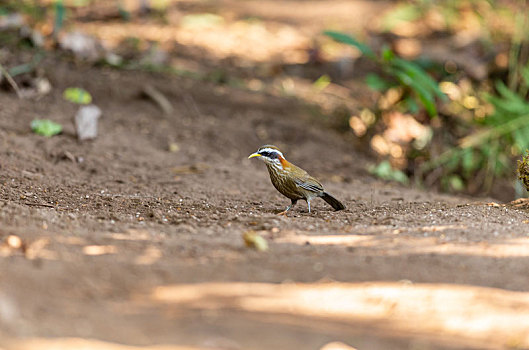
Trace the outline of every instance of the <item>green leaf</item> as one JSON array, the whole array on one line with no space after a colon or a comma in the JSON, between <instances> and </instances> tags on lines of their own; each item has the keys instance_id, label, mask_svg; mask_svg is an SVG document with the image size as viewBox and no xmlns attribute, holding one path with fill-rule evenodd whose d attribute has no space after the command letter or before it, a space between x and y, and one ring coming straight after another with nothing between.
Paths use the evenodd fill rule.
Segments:
<instances>
[{"instance_id":1,"label":"green leaf","mask_svg":"<svg viewBox=\"0 0 529 350\"><path fill-rule=\"evenodd\" d=\"M118 7L118 11L120 15L123 20L129 22L131 18L131 16L130 12L125 9L124 7L120 6Z\"/></svg>"},{"instance_id":2,"label":"green leaf","mask_svg":"<svg viewBox=\"0 0 529 350\"><path fill-rule=\"evenodd\" d=\"M451 189L455 191L460 191L464 190L465 186L464 182L463 181L460 176L456 175L453 175L448 178L448 184Z\"/></svg>"},{"instance_id":3,"label":"green leaf","mask_svg":"<svg viewBox=\"0 0 529 350\"><path fill-rule=\"evenodd\" d=\"M521 75L522 75L525 87L529 87L529 65L524 67L523 68L521 71Z\"/></svg>"},{"instance_id":4,"label":"green leaf","mask_svg":"<svg viewBox=\"0 0 529 350\"><path fill-rule=\"evenodd\" d=\"M396 181L405 184L407 184L409 180L405 173L397 169L393 169L389 161L385 160L378 164L379 165L374 166L369 169L370 173L382 179L392 181Z\"/></svg>"},{"instance_id":5,"label":"green leaf","mask_svg":"<svg viewBox=\"0 0 529 350\"><path fill-rule=\"evenodd\" d=\"M219 15L211 13L198 13L194 14L184 15L181 21L181 26L185 28L211 28L216 27L224 23L224 18Z\"/></svg>"},{"instance_id":6,"label":"green leaf","mask_svg":"<svg viewBox=\"0 0 529 350\"><path fill-rule=\"evenodd\" d=\"M70 5L73 7L84 7L89 5L91 0L73 0Z\"/></svg>"},{"instance_id":7,"label":"green leaf","mask_svg":"<svg viewBox=\"0 0 529 350\"><path fill-rule=\"evenodd\" d=\"M413 84L413 79L409 75L402 71L393 69L392 72L393 75L398 79L402 86L403 85L409 87Z\"/></svg>"},{"instance_id":8,"label":"green leaf","mask_svg":"<svg viewBox=\"0 0 529 350\"><path fill-rule=\"evenodd\" d=\"M463 151L461 158L461 163L464 173L468 175L479 167L479 161L475 155L473 150L472 148L468 148Z\"/></svg>"},{"instance_id":9,"label":"green leaf","mask_svg":"<svg viewBox=\"0 0 529 350\"><path fill-rule=\"evenodd\" d=\"M369 73L366 77L365 80L366 84L372 89L376 91L385 91L394 85L389 82L377 74L373 73Z\"/></svg>"},{"instance_id":10,"label":"green leaf","mask_svg":"<svg viewBox=\"0 0 529 350\"><path fill-rule=\"evenodd\" d=\"M14 67L8 70L12 78L18 75L31 72L34 68L32 64L27 63L25 64L19 65Z\"/></svg>"},{"instance_id":11,"label":"green leaf","mask_svg":"<svg viewBox=\"0 0 529 350\"><path fill-rule=\"evenodd\" d=\"M396 181L401 183L406 184L409 182L409 178L407 177L405 173L399 170L394 170L392 174L392 176L391 180Z\"/></svg>"},{"instance_id":12,"label":"green leaf","mask_svg":"<svg viewBox=\"0 0 529 350\"><path fill-rule=\"evenodd\" d=\"M496 167L497 174L495 175L500 175L502 172L511 170L512 169L512 165L511 160L505 153L501 153L498 155Z\"/></svg>"},{"instance_id":13,"label":"green leaf","mask_svg":"<svg viewBox=\"0 0 529 350\"><path fill-rule=\"evenodd\" d=\"M490 96L486 99L493 105L495 110L493 114L484 119L485 124L495 125L505 123L517 117L529 114L529 104L522 101L514 102L501 97Z\"/></svg>"},{"instance_id":14,"label":"green leaf","mask_svg":"<svg viewBox=\"0 0 529 350\"><path fill-rule=\"evenodd\" d=\"M393 51L389 48L388 47L384 47L382 51L382 56L383 60L387 62L391 62L394 58L395 60L395 55Z\"/></svg>"},{"instance_id":15,"label":"green leaf","mask_svg":"<svg viewBox=\"0 0 529 350\"><path fill-rule=\"evenodd\" d=\"M449 171L451 172L458 168L460 161L462 153L458 149L458 151L452 154L445 162L445 168Z\"/></svg>"},{"instance_id":16,"label":"green leaf","mask_svg":"<svg viewBox=\"0 0 529 350\"><path fill-rule=\"evenodd\" d=\"M520 151L523 151L529 148L529 127L525 127L517 129L513 132L513 138L514 144L518 147Z\"/></svg>"},{"instance_id":17,"label":"green leaf","mask_svg":"<svg viewBox=\"0 0 529 350\"><path fill-rule=\"evenodd\" d=\"M71 102L79 104L87 104L91 103L92 99L91 95L85 90L81 88L67 88L63 93L63 98Z\"/></svg>"},{"instance_id":18,"label":"green leaf","mask_svg":"<svg viewBox=\"0 0 529 350\"><path fill-rule=\"evenodd\" d=\"M521 99L522 98L508 88L501 80L497 80L495 84L495 86L499 94L506 99L512 101L520 101Z\"/></svg>"},{"instance_id":19,"label":"green leaf","mask_svg":"<svg viewBox=\"0 0 529 350\"><path fill-rule=\"evenodd\" d=\"M44 136L49 137L56 135L62 132L62 125L59 124L47 119L36 119L31 122L31 128L34 133Z\"/></svg>"},{"instance_id":20,"label":"green leaf","mask_svg":"<svg viewBox=\"0 0 529 350\"><path fill-rule=\"evenodd\" d=\"M400 71L395 71L395 75L402 84L411 88L412 90L417 96L425 108L428 114L432 117L437 116L437 111L434 98L429 90L423 86L417 81L404 72Z\"/></svg>"},{"instance_id":21,"label":"green leaf","mask_svg":"<svg viewBox=\"0 0 529 350\"><path fill-rule=\"evenodd\" d=\"M419 106L414 98L412 98L408 96L403 101L406 108L410 113L415 114L419 111Z\"/></svg>"},{"instance_id":22,"label":"green leaf","mask_svg":"<svg viewBox=\"0 0 529 350\"><path fill-rule=\"evenodd\" d=\"M418 94L419 99L425 108L427 112L430 117L436 117L437 115L437 111L435 103L432 98L423 92L417 92Z\"/></svg>"},{"instance_id":23,"label":"green leaf","mask_svg":"<svg viewBox=\"0 0 529 350\"><path fill-rule=\"evenodd\" d=\"M326 88L331 82L331 78L326 74L325 74L321 76L313 83L313 87L320 91Z\"/></svg>"},{"instance_id":24,"label":"green leaf","mask_svg":"<svg viewBox=\"0 0 529 350\"><path fill-rule=\"evenodd\" d=\"M393 65L401 69L408 75L413 79L417 81L421 85L423 85L425 89L429 90L437 96L444 99L446 96L440 89L437 82L425 71L419 66L415 63L399 58L395 58L392 62Z\"/></svg>"},{"instance_id":25,"label":"green leaf","mask_svg":"<svg viewBox=\"0 0 529 350\"><path fill-rule=\"evenodd\" d=\"M358 48L362 54L371 58L374 59L375 55L371 48L363 43L358 41L350 35L344 33L333 31L324 31L323 34L331 38L336 41Z\"/></svg>"},{"instance_id":26,"label":"green leaf","mask_svg":"<svg viewBox=\"0 0 529 350\"><path fill-rule=\"evenodd\" d=\"M495 108L495 113L484 120L487 124L491 124L490 121L496 121L501 123L505 122L510 119L513 115L515 116L523 114L529 114L529 104L517 102L514 102L511 100L494 96L489 96L486 98Z\"/></svg>"},{"instance_id":27,"label":"green leaf","mask_svg":"<svg viewBox=\"0 0 529 350\"><path fill-rule=\"evenodd\" d=\"M370 169L370 172L375 175L382 178L386 178L390 177L392 169L390 162L386 160L387 161L383 161L376 166Z\"/></svg>"},{"instance_id":28,"label":"green leaf","mask_svg":"<svg viewBox=\"0 0 529 350\"><path fill-rule=\"evenodd\" d=\"M484 143L486 144L481 144L481 145L480 149L484 156L484 157L489 158L492 152L492 149L489 143Z\"/></svg>"},{"instance_id":29,"label":"green leaf","mask_svg":"<svg viewBox=\"0 0 529 350\"><path fill-rule=\"evenodd\" d=\"M410 22L415 20L421 17L421 12L419 7L415 4L403 4L389 11L387 15L382 18L382 24L385 30L391 30L396 26L403 22Z\"/></svg>"},{"instance_id":30,"label":"green leaf","mask_svg":"<svg viewBox=\"0 0 529 350\"><path fill-rule=\"evenodd\" d=\"M56 0L55 3L55 15L54 30L54 34L58 34L58 33L61 29L63 26L66 11L62 0Z\"/></svg>"}]
</instances>

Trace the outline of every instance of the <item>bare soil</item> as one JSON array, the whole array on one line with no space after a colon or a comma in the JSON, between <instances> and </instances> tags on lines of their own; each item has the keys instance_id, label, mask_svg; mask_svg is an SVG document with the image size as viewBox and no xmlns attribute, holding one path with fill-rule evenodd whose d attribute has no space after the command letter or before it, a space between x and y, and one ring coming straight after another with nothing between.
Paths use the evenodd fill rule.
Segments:
<instances>
[{"instance_id":1,"label":"bare soil","mask_svg":"<svg viewBox=\"0 0 529 350\"><path fill-rule=\"evenodd\" d=\"M72 70L68 64L54 61L51 78L55 92L38 101L16 99L12 93L0 92L1 187L0 192L1 247L0 332L3 346L14 349L77 348L84 338L88 348L120 348L116 343L140 346L162 344L178 349L317 349L337 340L359 349L529 348L529 249L527 213L520 209L417 190L375 180L364 171L368 161L351 146L348 136L322 126L308 115L306 106L293 99L265 95L181 78L90 68ZM322 201L315 201L310 215L303 201L286 217L276 216L289 202L273 189L263 164L245 158L266 142L282 147L287 158L321 179L327 190L345 202L347 209L336 213ZM60 96L63 88L76 85L81 80L105 113L100 122L100 137L90 142L77 142L71 118L76 108ZM66 126L62 134L48 139L31 133L29 123L37 117L50 117ZM151 101L140 97L145 83L155 86L169 98L177 112L165 117ZM261 253L245 246L241 235L251 229L269 240L269 250ZM177 152L169 152L170 142L178 144Z\"/></svg>"},{"instance_id":2,"label":"bare soil","mask_svg":"<svg viewBox=\"0 0 529 350\"><path fill-rule=\"evenodd\" d=\"M181 77L98 68L48 56L41 64L54 89L40 100L18 100L12 92L0 91L0 348L15 349L285 349L529 349L529 215L523 207L491 203L490 199L451 196L375 180L365 169L372 161L356 148L352 134L330 128L330 122L313 113L314 107L296 98L246 90ZM288 159L320 179L326 190L344 202L348 209L336 213L322 200L313 201L310 215L302 201L285 217L276 215L290 203L272 187L264 164L246 158L260 146L271 143L280 147ZM78 143L72 120L77 107L61 98L63 89L78 85L88 90L103 111L97 140ZM311 33L321 30L322 3L290 1L287 13L281 1L251 8L265 20L298 25ZM49 118L64 125L64 133L49 139L32 133L29 126L34 118ZM149 84L167 96L176 111L167 116L141 92ZM259 252L245 245L242 235L249 230L263 236L270 248ZM388 2L358 2L363 22ZM351 4L346 1L334 1L335 7L325 7L327 17L334 18ZM247 2L228 2L244 14ZM304 5L311 11L294 11Z\"/></svg>"}]
</instances>

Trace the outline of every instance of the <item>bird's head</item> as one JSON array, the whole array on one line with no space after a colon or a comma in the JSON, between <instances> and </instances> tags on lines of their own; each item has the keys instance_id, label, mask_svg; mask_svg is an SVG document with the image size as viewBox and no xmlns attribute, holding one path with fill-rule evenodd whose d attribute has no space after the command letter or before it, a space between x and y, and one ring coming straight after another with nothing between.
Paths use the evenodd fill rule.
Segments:
<instances>
[{"instance_id":1,"label":"bird's head","mask_svg":"<svg viewBox=\"0 0 529 350\"><path fill-rule=\"evenodd\" d=\"M257 157L264 161L267 165L271 165L276 166L283 168L288 164L282 153L276 146L270 145L264 145L259 148L258 151L250 155L248 159L252 158Z\"/></svg>"}]
</instances>

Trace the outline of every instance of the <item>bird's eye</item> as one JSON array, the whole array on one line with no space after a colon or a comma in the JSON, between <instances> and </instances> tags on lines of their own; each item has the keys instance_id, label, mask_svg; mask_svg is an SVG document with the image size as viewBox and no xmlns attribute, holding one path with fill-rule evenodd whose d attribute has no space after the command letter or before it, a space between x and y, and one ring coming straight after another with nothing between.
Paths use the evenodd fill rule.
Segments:
<instances>
[{"instance_id":1,"label":"bird's eye","mask_svg":"<svg viewBox=\"0 0 529 350\"><path fill-rule=\"evenodd\" d=\"M261 151L261 155L265 157L270 157L270 153L266 151L262 152Z\"/></svg>"}]
</instances>

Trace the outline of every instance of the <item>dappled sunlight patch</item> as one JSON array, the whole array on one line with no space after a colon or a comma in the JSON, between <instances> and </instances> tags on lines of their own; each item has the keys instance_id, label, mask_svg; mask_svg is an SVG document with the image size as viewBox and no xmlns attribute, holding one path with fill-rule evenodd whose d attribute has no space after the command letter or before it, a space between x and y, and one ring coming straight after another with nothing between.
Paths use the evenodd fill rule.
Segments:
<instances>
[{"instance_id":1,"label":"dappled sunlight patch","mask_svg":"<svg viewBox=\"0 0 529 350\"><path fill-rule=\"evenodd\" d=\"M131 257L134 264L139 265L151 265L155 263L163 257L163 249L151 244L147 245L145 243L152 243L159 242L162 237L158 234L153 234L147 230L135 229L130 229L123 232L110 233L103 233L104 240L98 240L98 245L91 240L85 237L62 235L58 235L46 236L35 239L27 238L16 235L9 235L2 241L0 241L0 257L19 256L24 257L29 260L35 260L39 259L48 260L75 261L76 257L79 253L89 256L115 255L121 258L125 256ZM124 243L133 248L125 252L118 247Z\"/></svg>"},{"instance_id":2,"label":"dappled sunlight patch","mask_svg":"<svg viewBox=\"0 0 529 350\"><path fill-rule=\"evenodd\" d=\"M433 225L429 226L423 226L419 228L420 231L425 232L438 232L445 231L451 229L467 229L467 225Z\"/></svg>"},{"instance_id":3,"label":"dappled sunlight patch","mask_svg":"<svg viewBox=\"0 0 529 350\"><path fill-rule=\"evenodd\" d=\"M274 239L274 243L288 243L302 245L340 245L347 247L365 248L365 250L360 249L354 253L361 255L382 255L386 256L408 254L419 254L466 255L503 258L512 257L529 257L529 238L517 238L478 242L448 242L443 234L439 237L419 237L403 235L404 233L417 231L426 233L450 230L463 230L467 227L463 225L440 225L438 226L426 226L401 230L395 230L384 233L370 234L355 234L321 235L299 234L292 233Z\"/></svg>"},{"instance_id":4,"label":"dappled sunlight patch","mask_svg":"<svg viewBox=\"0 0 529 350\"><path fill-rule=\"evenodd\" d=\"M314 245L343 245L348 246L352 245L363 244L373 241L374 237L365 235L304 235L301 234L297 235L291 235L275 239L275 242L280 243L293 243L301 245L304 245L308 243Z\"/></svg>"},{"instance_id":5,"label":"dappled sunlight patch","mask_svg":"<svg viewBox=\"0 0 529 350\"><path fill-rule=\"evenodd\" d=\"M103 255L110 254L115 254L117 251L117 247L112 245L90 245L83 247L82 252L83 250L83 254L93 256Z\"/></svg>"},{"instance_id":6,"label":"dappled sunlight patch","mask_svg":"<svg viewBox=\"0 0 529 350\"><path fill-rule=\"evenodd\" d=\"M414 250L414 252L419 253L453 254L495 257L501 258L514 257L529 257L529 238L519 238L517 239L512 239L488 242L454 243L430 244L430 245Z\"/></svg>"},{"instance_id":7,"label":"dappled sunlight patch","mask_svg":"<svg viewBox=\"0 0 529 350\"><path fill-rule=\"evenodd\" d=\"M58 254L48 248L50 241L50 237L43 237L33 240L24 239L16 235L10 235L2 242L0 242L0 257L6 257L16 255L21 255L30 260L41 259L54 260L58 260Z\"/></svg>"},{"instance_id":8,"label":"dappled sunlight patch","mask_svg":"<svg viewBox=\"0 0 529 350\"><path fill-rule=\"evenodd\" d=\"M130 229L125 232L110 232L105 235L107 237L115 240L146 241L158 241L157 237L153 236L149 231L140 229Z\"/></svg>"},{"instance_id":9,"label":"dappled sunlight patch","mask_svg":"<svg viewBox=\"0 0 529 350\"><path fill-rule=\"evenodd\" d=\"M356 348L354 348L348 345L341 342L332 342L325 344L322 348L321 346L320 350L356 350Z\"/></svg>"},{"instance_id":10,"label":"dappled sunlight patch","mask_svg":"<svg viewBox=\"0 0 529 350\"><path fill-rule=\"evenodd\" d=\"M25 252L25 256L30 260L38 259L57 260L59 255L54 251L46 248L50 242L50 237L42 237L32 242L28 247Z\"/></svg>"},{"instance_id":11,"label":"dappled sunlight patch","mask_svg":"<svg viewBox=\"0 0 529 350\"><path fill-rule=\"evenodd\" d=\"M97 350L205 350L205 348L188 346L166 345L140 346L133 346L114 343L90 339L72 338L29 338L31 339L18 340L14 340L7 342L9 349L14 350Z\"/></svg>"},{"instance_id":12,"label":"dappled sunlight patch","mask_svg":"<svg viewBox=\"0 0 529 350\"><path fill-rule=\"evenodd\" d=\"M78 28L90 34L98 36L110 47L114 47L127 38L134 37L142 40L158 42L163 46L169 45L175 41L182 45L201 48L208 51L212 57L220 59L230 57L236 57L253 62L266 62L279 57L286 63L305 63L308 57L305 49L309 46L310 40L295 29L289 26L276 24L273 29L266 26L262 22L237 21L229 24L221 22L217 23L212 31L210 27L196 26L162 25L151 23L112 23L104 22L76 23ZM257 41L261 45L254 45Z\"/></svg>"},{"instance_id":13,"label":"dappled sunlight patch","mask_svg":"<svg viewBox=\"0 0 529 350\"><path fill-rule=\"evenodd\" d=\"M54 240L60 243L71 245L86 245L87 243L86 239L81 237L73 236L54 236Z\"/></svg>"},{"instance_id":14,"label":"dappled sunlight patch","mask_svg":"<svg viewBox=\"0 0 529 350\"><path fill-rule=\"evenodd\" d=\"M212 283L169 285L155 288L147 298L168 308L174 308L174 315L178 314L177 310L234 310L252 313L271 314L290 316L303 325L303 318L311 318L355 324L369 324L377 332L405 335L444 336L456 337L460 341L491 342L499 346L516 343L520 347L529 346L529 293L507 291L498 289L461 285L437 284L417 284L393 282L353 283L276 284L258 283L231 283Z\"/></svg>"},{"instance_id":15,"label":"dappled sunlight patch","mask_svg":"<svg viewBox=\"0 0 529 350\"><path fill-rule=\"evenodd\" d=\"M161 250L153 246L150 246L146 248L142 254L138 256L134 259L134 263L140 265L149 265L153 264L159 260L163 255Z\"/></svg>"}]
</instances>

